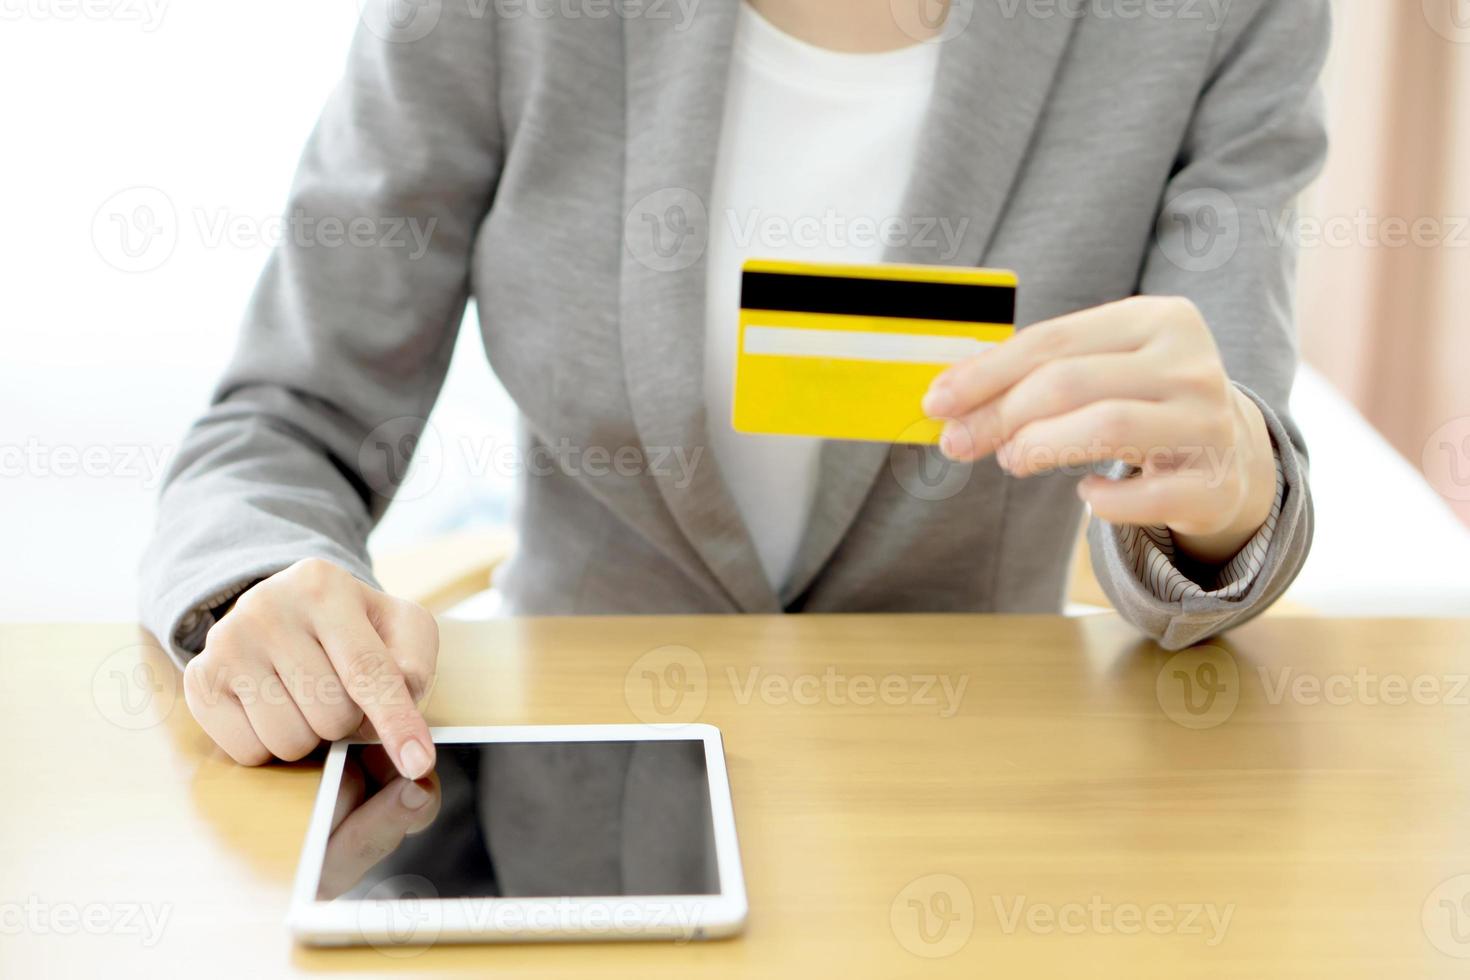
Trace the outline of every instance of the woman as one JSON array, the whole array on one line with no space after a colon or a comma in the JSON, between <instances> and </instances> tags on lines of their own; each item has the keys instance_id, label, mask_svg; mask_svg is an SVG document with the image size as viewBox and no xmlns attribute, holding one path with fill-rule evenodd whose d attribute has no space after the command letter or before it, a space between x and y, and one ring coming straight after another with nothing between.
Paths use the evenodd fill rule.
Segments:
<instances>
[{"instance_id":1,"label":"woman","mask_svg":"<svg viewBox=\"0 0 1470 980\"><path fill-rule=\"evenodd\" d=\"M433 674L438 634L425 611L374 590L364 547L441 383L467 296L475 296L489 358L522 414L527 451L598 448L615 466L553 466L522 474L518 554L502 585L512 609L524 614L854 611L1057 611L1082 501L1091 505L1094 568L1122 615L1171 649L1259 614L1291 582L1310 544L1310 510L1302 442L1285 414L1294 365L1290 247L1272 233L1322 162L1324 137L1315 87L1328 35L1327 0L1075 5L982 0L931 18L897 0L709 0L697 5L490 6L446 0L395 19L370 9L338 89L305 151L290 202L293 215L433 229L422 255L382 238L338 248L283 243L266 268L214 406L192 429L162 497L159 528L145 564L145 620L184 665L189 706L213 739L242 764L297 757L370 721L407 777L431 769L434 749L412 701ZM998 266L1019 272L1018 338L943 372L922 409L948 421L941 449L959 465L935 483L936 451L738 435L727 424L740 260L753 256ZM1130 480L1080 474L1078 466L1115 461L1140 469Z\"/></svg>"}]
</instances>

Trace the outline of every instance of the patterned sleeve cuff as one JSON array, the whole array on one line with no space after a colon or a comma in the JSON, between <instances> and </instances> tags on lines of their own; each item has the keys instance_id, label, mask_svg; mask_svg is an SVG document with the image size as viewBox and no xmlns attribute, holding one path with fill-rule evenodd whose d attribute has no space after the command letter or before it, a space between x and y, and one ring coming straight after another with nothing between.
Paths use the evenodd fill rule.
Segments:
<instances>
[{"instance_id":1,"label":"patterned sleeve cuff","mask_svg":"<svg viewBox=\"0 0 1470 980\"><path fill-rule=\"evenodd\" d=\"M226 587L188 610L178 624L173 639L174 643L190 655L202 651L208 631L233 605L236 599L262 579L251 577Z\"/></svg>"},{"instance_id":2,"label":"patterned sleeve cuff","mask_svg":"<svg viewBox=\"0 0 1470 980\"><path fill-rule=\"evenodd\" d=\"M1208 597L1229 600L1240 600L1259 575L1281 512L1285 493L1285 478L1279 454L1275 462L1276 492L1269 515L1265 523L1232 560L1220 567L1192 577L1179 569L1175 543L1169 528L1162 526L1116 526L1115 531L1122 556L1129 564L1135 576L1160 600L1174 604L1186 598Z\"/></svg>"}]
</instances>

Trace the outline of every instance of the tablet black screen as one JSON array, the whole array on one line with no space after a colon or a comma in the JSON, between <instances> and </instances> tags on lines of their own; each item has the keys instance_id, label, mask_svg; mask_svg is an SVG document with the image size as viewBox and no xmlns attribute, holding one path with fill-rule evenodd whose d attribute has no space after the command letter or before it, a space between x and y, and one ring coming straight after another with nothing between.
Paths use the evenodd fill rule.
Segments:
<instances>
[{"instance_id":1,"label":"tablet black screen","mask_svg":"<svg viewBox=\"0 0 1470 980\"><path fill-rule=\"evenodd\" d=\"M703 741L698 740L451 743L438 744L436 768L429 778L412 782L399 777L378 745L350 745L317 895L319 900L434 898L712 895L720 892Z\"/></svg>"}]
</instances>

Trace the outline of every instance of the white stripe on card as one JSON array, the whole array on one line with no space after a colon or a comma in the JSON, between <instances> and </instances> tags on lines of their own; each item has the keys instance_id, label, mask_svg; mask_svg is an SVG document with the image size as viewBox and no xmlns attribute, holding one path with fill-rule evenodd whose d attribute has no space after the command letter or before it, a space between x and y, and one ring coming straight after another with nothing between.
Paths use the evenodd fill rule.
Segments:
<instances>
[{"instance_id":1,"label":"white stripe on card","mask_svg":"<svg viewBox=\"0 0 1470 980\"><path fill-rule=\"evenodd\" d=\"M745 354L825 358L886 362L950 364L972 357L996 344L968 337L920 334L885 333L747 325L744 331L744 350Z\"/></svg>"}]
</instances>

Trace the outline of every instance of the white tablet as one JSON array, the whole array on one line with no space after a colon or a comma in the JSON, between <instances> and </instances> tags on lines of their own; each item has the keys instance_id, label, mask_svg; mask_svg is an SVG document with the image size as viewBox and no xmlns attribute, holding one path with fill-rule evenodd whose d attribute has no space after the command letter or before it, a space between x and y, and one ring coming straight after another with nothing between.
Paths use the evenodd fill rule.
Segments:
<instances>
[{"instance_id":1,"label":"white tablet","mask_svg":"<svg viewBox=\"0 0 1470 980\"><path fill-rule=\"evenodd\" d=\"M357 740L338 742L329 752L295 883L289 922L295 937L308 944L417 948L432 943L547 940L700 939L733 935L745 922L747 906L722 743L718 730L708 725L586 725L431 728L437 751L436 770L422 781L398 777L379 744Z\"/></svg>"}]
</instances>

